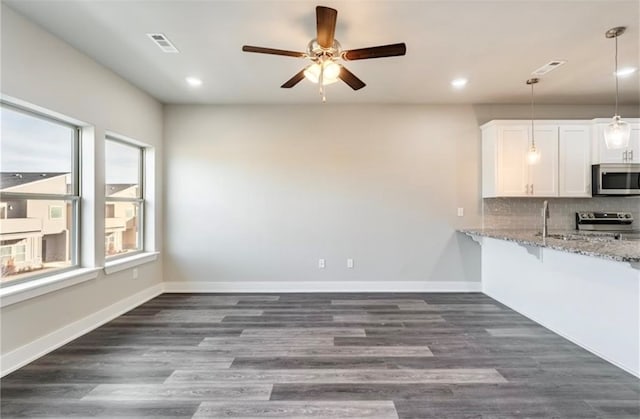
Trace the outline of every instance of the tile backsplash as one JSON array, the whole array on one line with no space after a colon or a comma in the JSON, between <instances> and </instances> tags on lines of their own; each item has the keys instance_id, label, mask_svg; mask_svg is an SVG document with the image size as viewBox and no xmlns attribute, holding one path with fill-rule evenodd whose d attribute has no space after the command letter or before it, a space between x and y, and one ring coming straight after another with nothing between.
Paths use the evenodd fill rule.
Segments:
<instances>
[{"instance_id":1,"label":"tile backsplash","mask_svg":"<svg viewBox=\"0 0 640 419\"><path fill-rule=\"evenodd\" d=\"M550 230L575 230L575 212L585 211L632 212L634 219L634 229L640 230L640 197L597 197L593 198L483 198L483 227L501 229L541 229L543 200L548 200L550 214L548 225Z\"/></svg>"}]
</instances>

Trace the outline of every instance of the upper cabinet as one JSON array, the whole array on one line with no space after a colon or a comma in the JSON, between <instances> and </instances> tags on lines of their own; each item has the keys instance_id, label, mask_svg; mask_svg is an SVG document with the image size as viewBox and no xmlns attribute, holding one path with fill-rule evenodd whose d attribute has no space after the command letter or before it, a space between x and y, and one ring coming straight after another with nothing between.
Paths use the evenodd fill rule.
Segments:
<instances>
[{"instance_id":1,"label":"upper cabinet","mask_svg":"<svg viewBox=\"0 0 640 419\"><path fill-rule=\"evenodd\" d=\"M564 197L591 197L591 143L590 139L592 129L591 125L581 124L570 125L566 124L559 126L559 196Z\"/></svg>"},{"instance_id":2,"label":"upper cabinet","mask_svg":"<svg viewBox=\"0 0 640 419\"><path fill-rule=\"evenodd\" d=\"M528 168L529 178L529 196L553 197L559 195L558 182L559 173L558 166L558 145L559 139L558 126L554 125L544 125L535 125L534 131L535 144L540 153L540 159L538 163L533 165L526 164L526 154L525 157L525 163ZM530 146L527 145L527 152Z\"/></svg>"},{"instance_id":3,"label":"upper cabinet","mask_svg":"<svg viewBox=\"0 0 640 419\"><path fill-rule=\"evenodd\" d=\"M525 159L531 140L531 121L493 121L482 126L483 197L580 197L591 196L590 185L591 143L591 123L587 121L536 121L534 125L536 146L540 152L540 162L530 166Z\"/></svg>"},{"instance_id":4,"label":"upper cabinet","mask_svg":"<svg viewBox=\"0 0 640 419\"><path fill-rule=\"evenodd\" d=\"M634 119L624 118L623 120L627 122L631 125L631 132L629 146L624 149L607 149L604 139L604 129L611 119L600 119L594 120L595 124L593 144L594 157L593 164L604 163L640 163L640 119Z\"/></svg>"}]
</instances>

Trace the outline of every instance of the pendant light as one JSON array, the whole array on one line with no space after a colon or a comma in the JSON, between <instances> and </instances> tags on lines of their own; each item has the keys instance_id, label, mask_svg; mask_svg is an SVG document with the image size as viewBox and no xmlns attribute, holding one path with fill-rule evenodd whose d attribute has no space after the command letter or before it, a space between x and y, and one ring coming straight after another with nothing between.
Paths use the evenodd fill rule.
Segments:
<instances>
[{"instance_id":1,"label":"pendant light","mask_svg":"<svg viewBox=\"0 0 640 419\"><path fill-rule=\"evenodd\" d=\"M531 143L527 153L527 162L529 165L533 165L537 164L540 160L540 153L535 144L534 123L534 85L539 82L539 78L531 78L526 81L526 84L531 86Z\"/></svg>"},{"instance_id":2,"label":"pendant light","mask_svg":"<svg viewBox=\"0 0 640 419\"><path fill-rule=\"evenodd\" d=\"M628 147L630 134L630 126L627 122L623 121L618 113L618 37L624 33L626 28L624 27L616 27L606 31L605 35L607 39L614 38L615 40L615 71L614 73L616 89L615 112L611 122L605 127L604 132L605 142L607 149L623 149Z\"/></svg>"}]
</instances>

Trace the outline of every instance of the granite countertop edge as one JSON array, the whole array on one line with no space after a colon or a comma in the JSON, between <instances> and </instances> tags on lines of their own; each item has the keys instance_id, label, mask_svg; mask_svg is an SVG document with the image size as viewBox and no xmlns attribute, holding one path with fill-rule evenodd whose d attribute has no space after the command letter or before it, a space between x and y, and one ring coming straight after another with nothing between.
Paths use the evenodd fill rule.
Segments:
<instances>
[{"instance_id":1,"label":"granite countertop edge","mask_svg":"<svg viewBox=\"0 0 640 419\"><path fill-rule=\"evenodd\" d=\"M497 229L469 228L457 229L458 232L468 234L514 242L519 244L547 248L572 253L601 258L613 261L633 263L640 263L640 243L636 241L600 240L566 240L549 238L543 243L541 236L536 236L539 232L532 230ZM562 234L570 234L570 232L559 232Z\"/></svg>"}]
</instances>

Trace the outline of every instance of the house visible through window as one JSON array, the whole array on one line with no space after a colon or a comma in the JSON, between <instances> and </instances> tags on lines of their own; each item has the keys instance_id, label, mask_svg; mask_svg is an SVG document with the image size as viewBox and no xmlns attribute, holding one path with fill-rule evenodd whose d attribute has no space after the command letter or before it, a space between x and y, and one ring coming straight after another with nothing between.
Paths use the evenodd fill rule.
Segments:
<instances>
[{"instance_id":1,"label":"house visible through window","mask_svg":"<svg viewBox=\"0 0 640 419\"><path fill-rule=\"evenodd\" d=\"M29 111L2 104L0 108L1 119L0 168L0 236L1 284L5 285L31 279L76 266L78 259L78 214L79 190L77 177L79 164L79 130L76 126Z\"/></svg>"},{"instance_id":2,"label":"house visible through window","mask_svg":"<svg viewBox=\"0 0 640 419\"><path fill-rule=\"evenodd\" d=\"M105 147L105 171L106 175L105 196L105 254L109 258L130 254L144 249L143 236L144 194L143 195L144 148L112 137L107 137Z\"/></svg>"}]
</instances>

